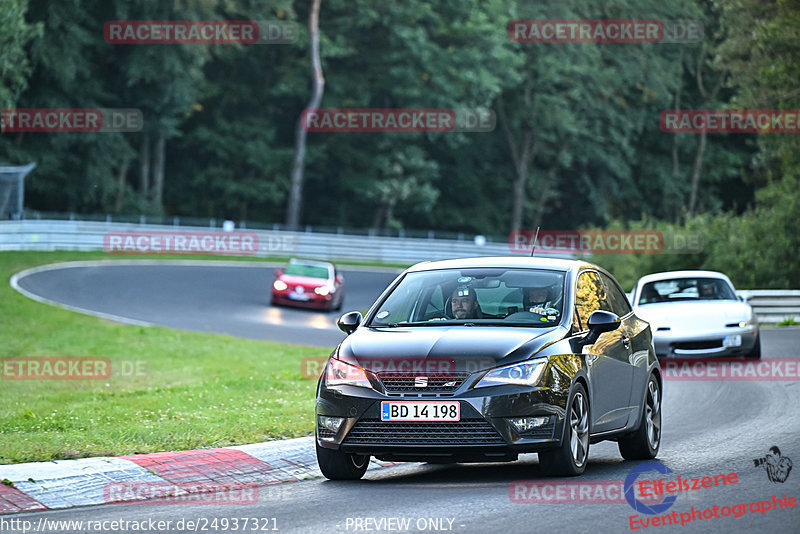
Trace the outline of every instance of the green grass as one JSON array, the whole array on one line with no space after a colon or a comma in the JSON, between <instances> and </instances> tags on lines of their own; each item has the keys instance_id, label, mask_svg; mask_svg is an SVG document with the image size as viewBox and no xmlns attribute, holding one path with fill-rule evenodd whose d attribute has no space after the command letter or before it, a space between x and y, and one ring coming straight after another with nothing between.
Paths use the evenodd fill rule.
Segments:
<instances>
[{"instance_id":1,"label":"green grass","mask_svg":"<svg viewBox=\"0 0 800 534\"><path fill-rule=\"evenodd\" d=\"M122 259L128 257L89 252L0 252L0 356L82 356L109 357L115 370L126 360L144 366L143 376L126 377L113 375L106 380L0 380L0 464L224 446L313 434L313 414L316 381L301 376L301 361L307 357L326 357L330 351L325 349L242 339L221 335L178 331L165 328L121 325L34 302L14 291L7 282L14 273L33 266L62 261L101 259ZM163 255L137 255L130 258L170 258ZM198 259L183 255L171 258Z\"/></svg>"}]
</instances>

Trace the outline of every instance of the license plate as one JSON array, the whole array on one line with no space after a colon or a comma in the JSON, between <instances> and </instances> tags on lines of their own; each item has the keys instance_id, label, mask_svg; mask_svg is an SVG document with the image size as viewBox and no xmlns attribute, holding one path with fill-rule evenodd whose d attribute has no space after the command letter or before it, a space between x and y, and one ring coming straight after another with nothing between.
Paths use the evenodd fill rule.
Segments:
<instances>
[{"instance_id":1,"label":"license plate","mask_svg":"<svg viewBox=\"0 0 800 534\"><path fill-rule=\"evenodd\" d=\"M741 335L731 335L723 337L723 347L738 347L742 345L742 340Z\"/></svg>"},{"instance_id":2,"label":"license plate","mask_svg":"<svg viewBox=\"0 0 800 534\"><path fill-rule=\"evenodd\" d=\"M381 405L381 421L460 421L460 403L451 401L443 402L399 402L383 401Z\"/></svg>"},{"instance_id":3,"label":"license plate","mask_svg":"<svg viewBox=\"0 0 800 534\"><path fill-rule=\"evenodd\" d=\"M309 300L309 295L304 293L289 293L288 296L291 300L307 301Z\"/></svg>"}]
</instances>

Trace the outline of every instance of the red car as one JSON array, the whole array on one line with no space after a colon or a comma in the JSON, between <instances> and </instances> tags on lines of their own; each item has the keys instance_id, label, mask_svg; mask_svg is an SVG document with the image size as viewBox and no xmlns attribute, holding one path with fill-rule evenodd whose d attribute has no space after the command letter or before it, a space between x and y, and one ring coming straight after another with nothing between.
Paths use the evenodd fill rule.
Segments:
<instances>
[{"instance_id":1,"label":"red car","mask_svg":"<svg viewBox=\"0 0 800 534\"><path fill-rule=\"evenodd\" d=\"M292 259L286 269L275 269L276 280L272 283L272 294L271 301L272 305L280 305L329 310L341 310L344 296L344 279L333 264L325 262Z\"/></svg>"}]
</instances>

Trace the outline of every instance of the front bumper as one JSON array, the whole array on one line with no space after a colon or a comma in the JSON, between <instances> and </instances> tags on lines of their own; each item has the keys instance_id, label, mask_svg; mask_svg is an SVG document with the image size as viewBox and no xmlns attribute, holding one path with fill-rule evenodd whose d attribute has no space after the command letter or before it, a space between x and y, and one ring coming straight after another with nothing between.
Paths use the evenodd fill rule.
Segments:
<instances>
[{"instance_id":1,"label":"front bumper","mask_svg":"<svg viewBox=\"0 0 800 534\"><path fill-rule=\"evenodd\" d=\"M320 446L358 454L371 455L383 460L414 461L504 461L516 459L518 454L546 450L560 445L569 390L547 386L531 388L503 385L462 391L451 396L435 396L391 397L370 389L353 386L320 387L316 405L316 414L346 418L337 432L317 430L317 440ZM403 422L381 421L380 409L381 401L458 401L460 405L460 420L456 422L435 421ZM508 418L515 417L532 417L546 416L550 419L546 425L520 434Z\"/></svg>"},{"instance_id":2,"label":"front bumper","mask_svg":"<svg viewBox=\"0 0 800 534\"><path fill-rule=\"evenodd\" d=\"M678 332L671 332L658 331L654 332L653 339L656 353L659 358L670 357L732 357L745 355L752 351L758 338L758 326L748 326L743 328L735 328L731 327L709 332L682 334ZM723 341L726 336L741 335L741 346L725 346Z\"/></svg>"},{"instance_id":3,"label":"front bumper","mask_svg":"<svg viewBox=\"0 0 800 534\"><path fill-rule=\"evenodd\" d=\"M288 298L288 292L283 292L281 293L273 291L271 297L271 301L273 305L289 306L301 308L320 309L329 309L333 304L333 295L329 294L324 296L313 293L309 293L309 300L299 300Z\"/></svg>"}]
</instances>

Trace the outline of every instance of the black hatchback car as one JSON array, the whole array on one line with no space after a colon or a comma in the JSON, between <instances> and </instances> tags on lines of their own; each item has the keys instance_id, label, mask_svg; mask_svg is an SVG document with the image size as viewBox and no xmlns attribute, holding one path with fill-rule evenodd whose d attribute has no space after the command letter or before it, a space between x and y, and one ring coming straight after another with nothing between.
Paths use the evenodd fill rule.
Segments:
<instances>
[{"instance_id":1,"label":"black hatchback car","mask_svg":"<svg viewBox=\"0 0 800 534\"><path fill-rule=\"evenodd\" d=\"M602 268L582 261L513 257L485 257L421 263L403 272L384 292L363 319L358 311L342 315L338 326L349 335L331 354L318 384L316 406L316 439L318 464L328 479L361 479L372 456L385 461L465 462L514 461L520 453L537 453L544 473L563 476L580 475L586 468L590 442L616 440L625 459L648 459L656 457L661 439L661 374L649 325L634 315L626 297L613 277Z\"/></svg>"}]
</instances>

